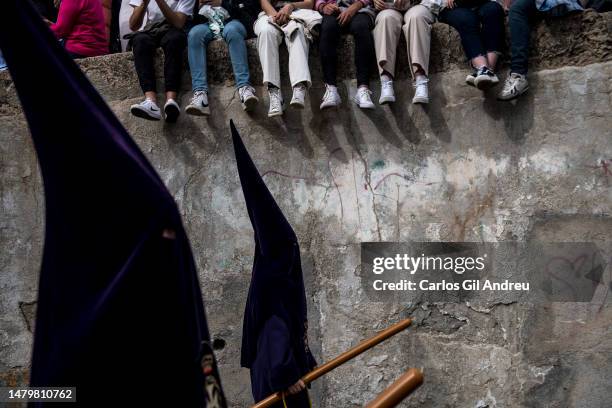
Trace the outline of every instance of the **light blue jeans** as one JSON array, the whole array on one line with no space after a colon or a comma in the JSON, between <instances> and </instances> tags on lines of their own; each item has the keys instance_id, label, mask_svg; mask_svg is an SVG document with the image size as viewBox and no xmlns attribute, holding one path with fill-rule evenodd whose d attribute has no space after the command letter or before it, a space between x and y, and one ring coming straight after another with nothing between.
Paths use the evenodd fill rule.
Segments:
<instances>
[{"instance_id":1,"label":"light blue jeans","mask_svg":"<svg viewBox=\"0 0 612 408\"><path fill-rule=\"evenodd\" d=\"M188 37L188 57L192 80L192 91L208 91L206 51L208 44L214 39L214 35L207 23L195 25L189 32ZM228 45L229 52L237 88L250 84L249 68L248 64L247 49L245 40L247 35L246 30L242 23L237 20L232 20L224 26L222 33L222 37Z\"/></svg>"}]
</instances>

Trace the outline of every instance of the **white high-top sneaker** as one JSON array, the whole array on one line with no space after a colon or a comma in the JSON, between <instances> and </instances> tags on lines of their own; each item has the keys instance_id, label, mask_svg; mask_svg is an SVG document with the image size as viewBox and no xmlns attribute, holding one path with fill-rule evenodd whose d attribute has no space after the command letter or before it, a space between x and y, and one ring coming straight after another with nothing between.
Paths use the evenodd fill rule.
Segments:
<instances>
[{"instance_id":1,"label":"white high-top sneaker","mask_svg":"<svg viewBox=\"0 0 612 408\"><path fill-rule=\"evenodd\" d=\"M238 91L242 107L245 111L249 112L254 110L259 100L255 93L255 89L250 85L246 85L239 88Z\"/></svg>"},{"instance_id":2,"label":"white high-top sneaker","mask_svg":"<svg viewBox=\"0 0 612 408\"><path fill-rule=\"evenodd\" d=\"M394 93L393 80L386 75L381 75L381 91L379 100L379 104L383 105L384 104L392 103L396 101Z\"/></svg>"},{"instance_id":3,"label":"white high-top sneaker","mask_svg":"<svg viewBox=\"0 0 612 408\"><path fill-rule=\"evenodd\" d=\"M203 91L195 91L191 100L189 104L185 107L185 111L187 114L199 116L208 115L210 114L210 110L208 101L207 92L202 90Z\"/></svg>"},{"instance_id":4,"label":"white high-top sneaker","mask_svg":"<svg viewBox=\"0 0 612 408\"><path fill-rule=\"evenodd\" d=\"M284 103L282 95L280 88L273 87L268 89L270 103L269 107L268 116L271 117L282 115L284 110Z\"/></svg>"},{"instance_id":5,"label":"white high-top sneaker","mask_svg":"<svg viewBox=\"0 0 612 408\"><path fill-rule=\"evenodd\" d=\"M429 104L428 89L428 78L424 76L418 76L414 84L415 89L415 93L412 101L414 105L415 104Z\"/></svg>"},{"instance_id":6,"label":"white high-top sneaker","mask_svg":"<svg viewBox=\"0 0 612 408\"><path fill-rule=\"evenodd\" d=\"M292 98L290 102L290 106L295 107L293 108L303 109L305 105L305 99L307 88L303 83L299 83L293 87L293 93Z\"/></svg>"},{"instance_id":7,"label":"white high-top sneaker","mask_svg":"<svg viewBox=\"0 0 612 408\"><path fill-rule=\"evenodd\" d=\"M364 86L360 86L357 91L353 99L356 104L362 109L376 109L371 97L372 92L368 88Z\"/></svg>"},{"instance_id":8,"label":"white high-top sneaker","mask_svg":"<svg viewBox=\"0 0 612 408\"><path fill-rule=\"evenodd\" d=\"M326 90L321 103L320 108L321 110L332 107L338 107L341 103L341 98L339 94L336 86L326 84Z\"/></svg>"}]
</instances>

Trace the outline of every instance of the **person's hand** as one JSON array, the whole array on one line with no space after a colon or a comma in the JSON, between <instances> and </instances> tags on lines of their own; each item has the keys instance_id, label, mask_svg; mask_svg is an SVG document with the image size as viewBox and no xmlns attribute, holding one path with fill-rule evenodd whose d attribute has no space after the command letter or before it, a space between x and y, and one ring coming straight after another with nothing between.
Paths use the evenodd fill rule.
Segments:
<instances>
[{"instance_id":1,"label":"person's hand","mask_svg":"<svg viewBox=\"0 0 612 408\"><path fill-rule=\"evenodd\" d=\"M403 10L406 8L408 1L409 0L394 0L394 7L398 10Z\"/></svg>"},{"instance_id":2,"label":"person's hand","mask_svg":"<svg viewBox=\"0 0 612 408\"><path fill-rule=\"evenodd\" d=\"M294 11L294 6L290 4L287 4L280 9L282 10L279 10L274 18L275 23L282 26L288 22L290 14Z\"/></svg>"},{"instance_id":3,"label":"person's hand","mask_svg":"<svg viewBox=\"0 0 612 408\"><path fill-rule=\"evenodd\" d=\"M306 387L305 383L300 379L294 384L287 389L287 393L291 395L297 394L298 393L304 390Z\"/></svg>"},{"instance_id":4,"label":"person's hand","mask_svg":"<svg viewBox=\"0 0 612 408\"><path fill-rule=\"evenodd\" d=\"M322 13L325 15L334 15L340 12L340 10L336 3L328 3L324 5L323 5L321 9Z\"/></svg>"},{"instance_id":5,"label":"person's hand","mask_svg":"<svg viewBox=\"0 0 612 408\"><path fill-rule=\"evenodd\" d=\"M379 11L389 8L384 0L373 0L375 9L378 11Z\"/></svg>"},{"instance_id":6,"label":"person's hand","mask_svg":"<svg viewBox=\"0 0 612 408\"><path fill-rule=\"evenodd\" d=\"M455 7L455 3L454 0L447 0L447 4L446 7L452 9Z\"/></svg>"},{"instance_id":7,"label":"person's hand","mask_svg":"<svg viewBox=\"0 0 612 408\"><path fill-rule=\"evenodd\" d=\"M357 13L357 9L352 7L349 7L345 9L345 10L340 13L337 19L340 25L343 26L349 23L355 15Z\"/></svg>"},{"instance_id":8,"label":"person's hand","mask_svg":"<svg viewBox=\"0 0 612 408\"><path fill-rule=\"evenodd\" d=\"M506 12L508 12L511 6L512 2L512 0L503 0L503 7Z\"/></svg>"},{"instance_id":9,"label":"person's hand","mask_svg":"<svg viewBox=\"0 0 612 408\"><path fill-rule=\"evenodd\" d=\"M53 4L55 8L59 8L61 1L62 0L53 0Z\"/></svg>"}]
</instances>

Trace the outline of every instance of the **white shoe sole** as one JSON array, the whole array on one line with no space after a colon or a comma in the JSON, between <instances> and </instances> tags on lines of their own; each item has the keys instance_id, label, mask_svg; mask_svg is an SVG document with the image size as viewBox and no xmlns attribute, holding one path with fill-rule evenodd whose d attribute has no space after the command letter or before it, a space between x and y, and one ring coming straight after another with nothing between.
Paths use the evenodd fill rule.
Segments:
<instances>
[{"instance_id":1,"label":"white shoe sole","mask_svg":"<svg viewBox=\"0 0 612 408\"><path fill-rule=\"evenodd\" d=\"M323 110L333 108L337 108L340 104L341 103L337 103L335 104L327 104L325 105L321 104L320 106L320 110Z\"/></svg>"},{"instance_id":2,"label":"white shoe sole","mask_svg":"<svg viewBox=\"0 0 612 408\"><path fill-rule=\"evenodd\" d=\"M370 104L364 104L360 103L357 99L353 98L353 101L359 108L364 109L371 110L375 109L375 105L373 102Z\"/></svg>"},{"instance_id":3,"label":"white shoe sole","mask_svg":"<svg viewBox=\"0 0 612 408\"><path fill-rule=\"evenodd\" d=\"M268 112L268 117L271 117L282 116L284 112L284 106L280 111Z\"/></svg>"},{"instance_id":4,"label":"white shoe sole","mask_svg":"<svg viewBox=\"0 0 612 408\"><path fill-rule=\"evenodd\" d=\"M134 116L144 119L154 121L160 121L161 119L161 114L158 115L160 116L150 114L149 112L145 110L140 108L141 107L132 106L130 109L130 113Z\"/></svg>"},{"instance_id":5,"label":"white shoe sole","mask_svg":"<svg viewBox=\"0 0 612 408\"><path fill-rule=\"evenodd\" d=\"M304 109L305 105L304 102L300 101L293 100L290 102L290 106L295 109Z\"/></svg>"},{"instance_id":6,"label":"white shoe sole","mask_svg":"<svg viewBox=\"0 0 612 408\"><path fill-rule=\"evenodd\" d=\"M386 104L394 103L396 100L395 96L388 96L382 97L382 95L379 99L379 104L383 105Z\"/></svg>"},{"instance_id":7,"label":"white shoe sole","mask_svg":"<svg viewBox=\"0 0 612 408\"><path fill-rule=\"evenodd\" d=\"M185 112L190 115L197 116L209 116L210 114L210 109L207 105L207 107L199 108L195 106L190 105L185 108Z\"/></svg>"},{"instance_id":8,"label":"white shoe sole","mask_svg":"<svg viewBox=\"0 0 612 408\"><path fill-rule=\"evenodd\" d=\"M515 99L527 92L529 90L529 86L526 86L522 91L513 95L505 97L501 95L500 95L496 98L501 101L510 101Z\"/></svg>"},{"instance_id":9,"label":"white shoe sole","mask_svg":"<svg viewBox=\"0 0 612 408\"><path fill-rule=\"evenodd\" d=\"M427 97L414 97L412 101L413 104L428 104L429 102L429 98Z\"/></svg>"}]
</instances>

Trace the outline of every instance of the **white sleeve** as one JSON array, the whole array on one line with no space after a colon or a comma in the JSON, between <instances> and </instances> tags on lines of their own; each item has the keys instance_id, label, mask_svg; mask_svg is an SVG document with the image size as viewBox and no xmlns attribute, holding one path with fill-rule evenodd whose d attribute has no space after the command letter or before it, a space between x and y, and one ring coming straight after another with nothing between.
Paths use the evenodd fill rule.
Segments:
<instances>
[{"instance_id":1,"label":"white sleeve","mask_svg":"<svg viewBox=\"0 0 612 408\"><path fill-rule=\"evenodd\" d=\"M186 15L190 17L193 15L195 0L179 0L178 4L175 11ZM133 1L142 1L140 0L130 0Z\"/></svg>"},{"instance_id":2,"label":"white sleeve","mask_svg":"<svg viewBox=\"0 0 612 408\"><path fill-rule=\"evenodd\" d=\"M143 4L143 0L130 0L129 3L129 5L133 7L137 7Z\"/></svg>"}]
</instances>

